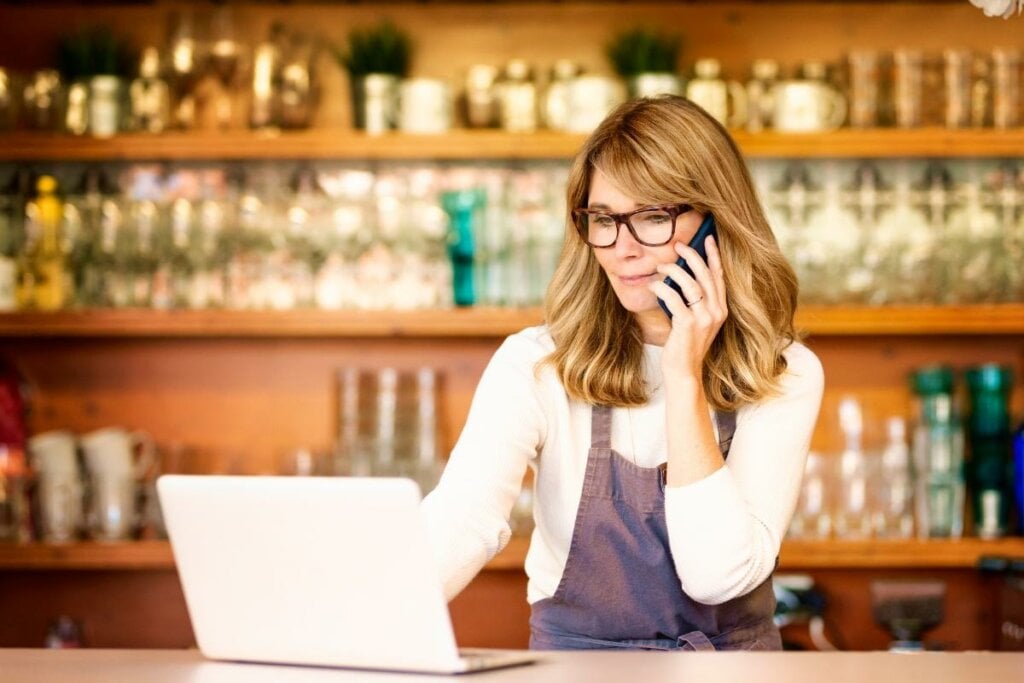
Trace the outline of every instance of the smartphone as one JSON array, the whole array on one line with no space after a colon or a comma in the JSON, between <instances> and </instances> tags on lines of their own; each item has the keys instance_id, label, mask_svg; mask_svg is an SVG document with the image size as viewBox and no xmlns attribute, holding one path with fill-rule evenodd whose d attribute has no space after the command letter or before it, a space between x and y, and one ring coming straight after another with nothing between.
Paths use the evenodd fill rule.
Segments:
<instances>
[{"instance_id":1,"label":"smartphone","mask_svg":"<svg viewBox=\"0 0 1024 683\"><path fill-rule=\"evenodd\" d=\"M705 216L698 230L688 245L696 251L706 263L707 257L705 246L705 241L708 236L713 236L717 239L716 225L713 216L709 211ZM671 277L665 277L664 283L681 295L684 302L688 303L679 286ZM681 256L676 262L689 276L694 277L694 273ZM658 303L670 320L673 316L671 312L662 299L658 297Z\"/></svg>"}]
</instances>

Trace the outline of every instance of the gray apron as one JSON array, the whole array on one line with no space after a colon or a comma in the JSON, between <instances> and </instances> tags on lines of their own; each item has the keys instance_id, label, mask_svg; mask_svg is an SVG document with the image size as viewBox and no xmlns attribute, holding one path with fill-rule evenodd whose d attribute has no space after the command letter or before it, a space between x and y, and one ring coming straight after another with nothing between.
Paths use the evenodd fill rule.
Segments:
<instances>
[{"instance_id":1,"label":"gray apron","mask_svg":"<svg viewBox=\"0 0 1024 683\"><path fill-rule=\"evenodd\" d=\"M716 606L696 602L683 591L670 553L665 513L666 465L650 468L638 466L611 449L611 408L607 406L592 407L591 427L592 435L582 492L565 569L554 595L532 604L530 649L750 650L781 650L781 637L772 619L775 600L770 577L750 593ZM716 413L720 451L727 457L735 427L735 413Z\"/></svg>"}]
</instances>

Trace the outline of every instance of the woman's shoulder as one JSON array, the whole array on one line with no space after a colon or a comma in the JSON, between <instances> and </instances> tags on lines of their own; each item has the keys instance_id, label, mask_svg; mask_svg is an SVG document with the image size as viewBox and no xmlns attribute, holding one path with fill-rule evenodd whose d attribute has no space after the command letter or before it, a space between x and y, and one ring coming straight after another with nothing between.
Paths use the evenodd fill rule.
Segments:
<instances>
[{"instance_id":1,"label":"woman's shoulder","mask_svg":"<svg viewBox=\"0 0 1024 683\"><path fill-rule=\"evenodd\" d=\"M809 347L798 341L793 341L788 346L783 349L783 355L787 362L787 372L803 375L823 375L823 369L820 361L816 355Z\"/></svg>"},{"instance_id":2,"label":"woman's shoulder","mask_svg":"<svg viewBox=\"0 0 1024 683\"><path fill-rule=\"evenodd\" d=\"M554 351L554 342L545 324L526 328L507 337L502 344L496 355L508 360L516 360L533 364L539 361Z\"/></svg>"},{"instance_id":3,"label":"woman's shoulder","mask_svg":"<svg viewBox=\"0 0 1024 683\"><path fill-rule=\"evenodd\" d=\"M821 391L824 385L824 372L822 364L814 352L800 341L793 341L782 351L787 363L787 368L781 380L784 395L797 391Z\"/></svg>"}]
</instances>

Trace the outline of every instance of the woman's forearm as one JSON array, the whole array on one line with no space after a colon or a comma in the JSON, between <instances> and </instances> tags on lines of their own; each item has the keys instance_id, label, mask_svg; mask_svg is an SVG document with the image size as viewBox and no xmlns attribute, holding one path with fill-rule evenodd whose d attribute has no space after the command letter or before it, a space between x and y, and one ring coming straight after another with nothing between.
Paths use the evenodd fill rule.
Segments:
<instances>
[{"instance_id":1,"label":"woman's forearm","mask_svg":"<svg viewBox=\"0 0 1024 683\"><path fill-rule=\"evenodd\" d=\"M665 377L666 407L666 433L668 456L666 485L670 487L679 487L701 480L724 466L724 460L717 445L712 425L709 408L700 379L690 377L673 378Z\"/></svg>"}]
</instances>

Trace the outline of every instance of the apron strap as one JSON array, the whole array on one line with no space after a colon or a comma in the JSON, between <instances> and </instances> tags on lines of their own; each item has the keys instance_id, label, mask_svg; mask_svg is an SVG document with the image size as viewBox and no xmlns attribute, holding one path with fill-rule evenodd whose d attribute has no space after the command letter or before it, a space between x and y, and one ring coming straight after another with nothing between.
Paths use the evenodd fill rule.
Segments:
<instances>
[{"instance_id":1,"label":"apron strap","mask_svg":"<svg viewBox=\"0 0 1024 683\"><path fill-rule=\"evenodd\" d=\"M722 454L723 458L727 458L731 447L731 443L736 429L736 413L720 411L715 410L715 419L717 424L719 437L719 447Z\"/></svg>"},{"instance_id":2,"label":"apron strap","mask_svg":"<svg viewBox=\"0 0 1024 683\"><path fill-rule=\"evenodd\" d=\"M604 405L592 405L591 428L591 448L606 449L611 449L611 432L612 410L610 406Z\"/></svg>"}]
</instances>

